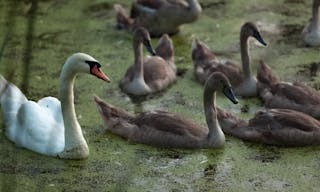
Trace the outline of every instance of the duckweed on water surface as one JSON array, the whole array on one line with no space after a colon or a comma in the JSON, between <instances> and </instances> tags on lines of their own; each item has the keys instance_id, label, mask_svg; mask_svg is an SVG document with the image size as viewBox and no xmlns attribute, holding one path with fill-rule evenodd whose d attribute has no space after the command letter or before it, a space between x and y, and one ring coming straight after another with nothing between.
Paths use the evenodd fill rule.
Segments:
<instances>
[{"instance_id":1,"label":"duckweed on water surface","mask_svg":"<svg viewBox=\"0 0 320 192\"><path fill-rule=\"evenodd\" d=\"M16 147L5 136L3 119L0 115L0 191L160 191L318 191L320 187L320 156L319 147L290 148L290 149L251 144L228 136L224 149L209 149L189 150L156 148L128 142L105 131L93 100L93 94L98 95L108 102L132 112L136 106L118 89L118 82L123 75L127 67L133 63L132 34L114 29L115 18L112 8L114 3L121 3L128 9L132 1L116 0L40 0L36 1L2 0L0 4L0 73L23 89L29 99L37 100L47 95L58 96L58 79L62 64L69 55L75 52L85 52L97 58L103 65L103 69L110 77L113 83L107 84L97 79L80 75L76 81L75 92L76 112L90 148L90 156L87 160L79 161L62 160L44 156ZM220 57L240 61L239 44L239 27L246 21L256 22L269 46L263 48L251 42L252 70L256 70L258 60L262 59L273 68L286 81L301 80L316 87L320 85L317 76L310 78L310 66L320 62L319 48L307 48L302 46L299 38L300 32L311 13L311 1L293 0L268 1L260 0L199 0L203 8L203 14L197 22L183 26L181 32L173 38L175 49L175 59L177 67L186 71L175 84L159 96L143 102L143 110L160 109L180 113L205 126L205 122L202 105L202 86L195 81L190 52L192 38L197 37L207 43ZM219 95L217 105L233 111L245 118L251 118L255 110L262 105L258 99L240 100L240 104L234 105ZM153 45L158 41L154 38Z\"/></svg>"}]
</instances>

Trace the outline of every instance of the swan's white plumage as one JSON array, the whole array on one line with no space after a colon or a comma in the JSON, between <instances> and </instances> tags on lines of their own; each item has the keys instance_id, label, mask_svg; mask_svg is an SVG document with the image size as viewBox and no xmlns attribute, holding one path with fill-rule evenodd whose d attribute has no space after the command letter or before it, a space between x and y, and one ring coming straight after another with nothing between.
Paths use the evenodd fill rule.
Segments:
<instances>
[{"instance_id":1,"label":"swan's white plumage","mask_svg":"<svg viewBox=\"0 0 320 192\"><path fill-rule=\"evenodd\" d=\"M89 154L88 146L82 134L81 128L75 115L73 101L73 82L77 73L85 73L92 74L91 69L87 62L97 62L94 58L86 54L81 53L77 53L68 58L61 72L60 83L61 90L60 95L61 103L58 99L53 97L45 97L36 102L28 100L18 87L8 81L0 75L0 98L6 130L7 137L17 145L42 154L53 156L58 156L64 158L78 159L87 157ZM98 73L94 75L105 80L109 79L98 69L94 70ZM62 113L61 102L63 104L65 113ZM63 114L65 118L64 122Z\"/></svg>"},{"instance_id":2,"label":"swan's white plumage","mask_svg":"<svg viewBox=\"0 0 320 192\"><path fill-rule=\"evenodd\" d=\"M6 126L6 136L18 146L26 148L42 154L54 155L63 151L64 149L64 128L63 119L61 113L61 105L58 99L51 97L46 97L36 102L27 100L23 93L14 85L10 83L7 84L6 80L1 76L1 87L5 88L1 97L1 104Z\"/></svg>"},{"instance_id":3,"label":"swan's white plumage","mask_svg":"<svg viewBox=\"0 0 320 192\"><path fill-rule=\"evenodd\" d=\"M43 98L36 103L36 102L28 100L20 90L13 84L9 83L5 91L1 96L1 104L6 127L6 134L9 139L14 142L17 146L26 148L39 153L53 156L63 151L65 144L63 118L61 112L61 105L59 100L53 97L47 97ZM7 83L2 76L1 84L3 85Z\"/></svg>"}]
</instances>

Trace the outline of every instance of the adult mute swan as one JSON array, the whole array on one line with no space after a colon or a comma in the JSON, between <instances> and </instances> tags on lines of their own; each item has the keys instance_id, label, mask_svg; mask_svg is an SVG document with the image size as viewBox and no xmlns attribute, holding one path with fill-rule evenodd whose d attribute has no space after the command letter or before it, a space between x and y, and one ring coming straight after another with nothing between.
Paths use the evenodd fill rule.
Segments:
<instances>
[{"instance_id":1,"label":"adult mute swan","mask_svg":"<svg viewBox=\"0 0 320 192\"><path fill-rule=\"evenodd\" d=\"M208 127L203 127L192 121L184 118L177 114L161 111L143 112L138 115L134 115L104 102L99 97L94 97L98 108L107 127L111 132L119 135L131 141L156 146L187 148L198 148L221 147L225 144L225 136L221 129L217 119L215 93L216 91L220 91L234 103L238 102L234 96L229 81L225 75L219 72L212 74L208 79L205 85L203 96L203 102L206 119Z\"/></svg>"},{"instance_id":2,"label":"adult mute swan","mask_svg":"<svg viewBox=\"0 0 320 192\"><path fill-rule=\"evenodd\" d=\"M109 78L100 70L101 66L97 60L87 54L81 53L76 53L69 57L63 66L60 77L60 102L57 98L51 97L45 97L36 102L28 100L22 92L16 86L9 82L0 74L0 97L4 120L6 127L6 136L18 146L46 155L69 159L80 159L88 157L89 153L89 149L77 119L74 107L74 98L73 89L74 83L77 73L85 73L93 75L105 81L110 82Z\"/></svg>"}]
</instances>

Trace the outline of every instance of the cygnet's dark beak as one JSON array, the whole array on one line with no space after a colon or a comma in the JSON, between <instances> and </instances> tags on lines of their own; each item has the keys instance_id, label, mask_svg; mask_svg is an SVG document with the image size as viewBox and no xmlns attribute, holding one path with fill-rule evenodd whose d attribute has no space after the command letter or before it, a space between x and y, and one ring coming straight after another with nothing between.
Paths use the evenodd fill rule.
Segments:
<instances>
[{"instance_id":1,"label":"cygnet's dark beak","mask_svg":"<svg viewBox=\"0 0 320 192\"><path fill-rule=\"evenodd\" d=\"M235 96L231 87L225 87L222 92L223 92L224 95L231 101L235 104L239 103L238 102L237 98Z\"/></svg>"},{"instance_id":2,"label":"cygnet's dark beak","mask_svg":"<svg viewBox=\"0 0 320 192\"><path fill-rule=\"evenodd\" d=\"M145 46L147 50L152 56L156 56L156 53L154 49L153 49L151 44L149 40L144 41L143 43Z\"/></svg>"},{"instance_id":3,"label":"cygnet's dark beak","mask_svg":"<svg viewBox=\"0 0 320 192\"><path fill-rule=\"evenodd\" d=\"M258 31L254 31L253 37L259 41L262 45L267 46L267 44L262 37Z\"/></svg>"}]
</instances>

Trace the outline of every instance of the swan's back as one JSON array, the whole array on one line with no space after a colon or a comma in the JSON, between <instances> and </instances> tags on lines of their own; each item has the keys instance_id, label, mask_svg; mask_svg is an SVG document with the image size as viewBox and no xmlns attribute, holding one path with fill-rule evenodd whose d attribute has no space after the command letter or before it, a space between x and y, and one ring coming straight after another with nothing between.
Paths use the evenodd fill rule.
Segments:
<instances>
[{"instance_id":1,"label":"swan's back","mask_svg":"<svg viewBox=\"0 0 320 192\"><path fill-rule=\"evenodd\" d=\"M261 62L259 67L257 76L258 80L258 86L259 96L263 99L266 106L270 108L278 108L291 109L303 112L308 114L316 118L320 118L320 93L313 88L298 82L293 83L281 82L277 76L273 74L269 66Z\"/></svg>"},{"instance_id":2,"label":"swan's back","mask_svg":"<svg viewBox=\"0 0 320 192\"><path fill-rule=\"evenodd\" d=\"M204 84L209 77L213 72L221 72L227 76L231 83L234 87L238 86L243 81L244 77L241 70L240 66L232 62L228 61L222 61L218 60L218 59L212 50L203 42L197 39L195 39L192 44L192 58L194 66L194 73L196 77L201 84Z\"/></svg>"},{"instance_id":3,"label":"swan's back","mask_svg":"<svg viewBox=\"0 0 320 192\"><path fill-rule=\"evenodd\" d=\"M231 113L219 109L218 116L219 122L224 132L229 135L251 142L260 143L271 145L290 147L294 147L312 145L320 145L320 122L309 115L296 111L288 109L263 109L257 111L254 118L248 121L239 118Z\"/></svg>"},{"instance_id":4,"label":"swan's back","mask_svg":"<svg viewBox=\"0 0 320 192\"><path fill-rule=\"evenodd\" d=\"M151 56L153 57L148 57L145 59L144 66L144 79L153 92L159 91L164 89L176 80L176 71L171 67L169 63L164 60L163 58L156 56Z\"/></svg>"},{"instance_id":5,"label":"swan's back","mask_svg":"<svg viewBox=\"0 0 320 192\"><path fill-rule=\"evenodd\" d=\"M13 119L16 123L11 126L12 127L7 127L8 132L7 133L8 138L13 141L19 146L22 146L28 149L35 151L39 153L50 155L54 155L62 151L63 151L65 145L64 130L63 118L61 112L61 107L60 102L55 98L51 97L47 97L42 99L37 103L33 101L28 101L21 105L18 111L17 116L17 120Z\"/></svg>"},{"instance_id":6,"label":"swan's back","mask_svg":"<svg viewBox=\"0 0 320 192\"><path fill-rule=\"evenodd\" d=\"M4 120L5 124L6 122L6 126L10 126L15 118L21 105L25 103L27 99L23 93L13 84L7 81L4 77L0 75L0 93L1 107L3 112Z\"/></svg>"},{"instance_id":7,"label":"swan's back","mask_svg":"<svg viewBox=\"0 0 320 192\"><path fill-rule=\"evenodd\" d=\"M257 70L257 77L258 83L257 81L258 86L258 90L259 92L263 91L263 89L271 87L276 84L280 82L279 76L278 78L272 71L271 68L267 65L261 60Z\"/></svg>"},{"instance_id":8,"label":"swan's back","mask_svg":"<svg viewBox=\"0 0 320 192\"><path fill-rule=\"evenodd\" d=\"M134 136L132 138L133 141L140 142L156 146L167 146L171 147L192 148L201 147L204 141L208 135L208 129L200 126L193 122L178 115L167 112L159 111L150 112L142 113L133 121L139 127L139 131L136 131Z\"/></svg>"},{"instance_id":9,"label":"swan's back","mask_svg":"<svg viewBox=\"0 0 320 192\"><path fill-rule=\"evenodd\" d=\"M148 112L142 113L135 117L121 109L115 107L102 101L99 97L95 97L98 108L108 128L111 132L126 138L131 141L142 143L155 146L191 148L201 147L205 145L205 142L208 135L208 128L202 127L191 121L181 117L178 115L166 112L158 111Z\"/></svg>"},{"instance_id":10,"label":"swan's back","mask_svg":"<svg viewBox=\"0 0 320 192\"><path fill-rule=\"evenodd\" d=\"M3 113L7 137L17 145L31 150L36 152L48 155L54 155L59 152L63 151L65 142L64 135L64 130L63 119L61 113L61 108L60 101L52 97L47 97L42 99L37 103L33 101L29 101L20 90L20 89L13 84L8 82L0 75L1 108ZM5 89L1 88L5 87Z\"/></svg>"},{"instance_id":11,"label":"swan's back","mask_svg":"<svg viewBox=\"0 0 320 192\"><path fill-rule=\"evenodd\" d=\"M296 111L288 109L267 109L265 110L261 110L257 112L254 118L249 121L249 129L245 131L256 137L248 137L247 140L257 141L263 143L282 146L287 146L291 147L295 146L318 145L320 144L320 122L312 117L306 114Z\"/></svg>"}]
</instances>

